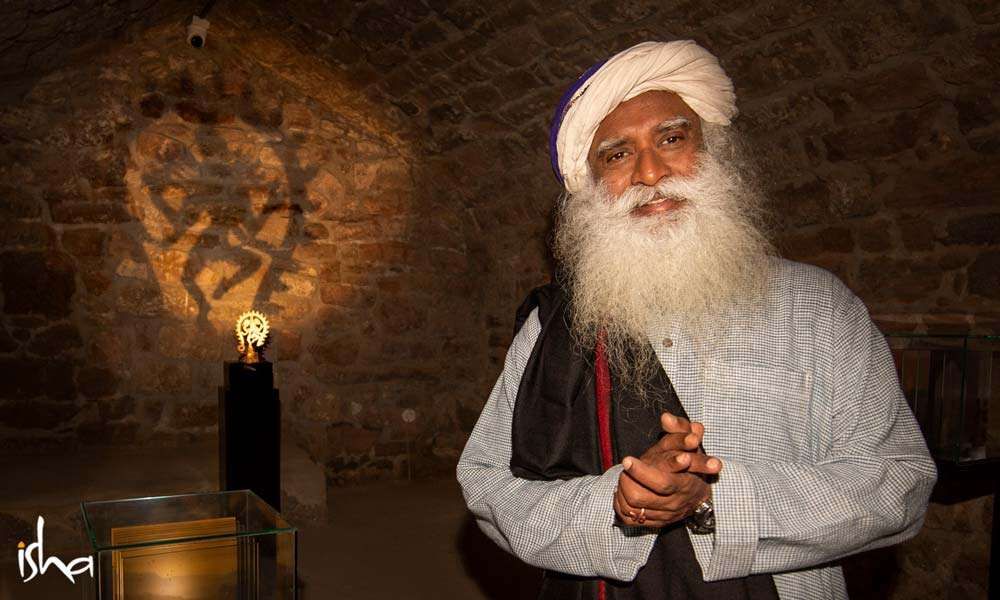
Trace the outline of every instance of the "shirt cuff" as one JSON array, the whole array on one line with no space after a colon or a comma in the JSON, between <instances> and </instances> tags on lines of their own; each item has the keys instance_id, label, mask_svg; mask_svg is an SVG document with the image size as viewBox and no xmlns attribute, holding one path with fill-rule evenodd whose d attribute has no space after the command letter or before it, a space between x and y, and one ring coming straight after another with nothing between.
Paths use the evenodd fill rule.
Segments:
<instances>
[{"instance_id":1,"label":"shirt cuff","mask_svg":"<svg viewBox=\"0 0 1000 600\"><path fill-rule=\"evenodd\" d=\"M587 550L597 575L622 581L632 581L647 561L657 535L647 528L623 526L617 521L613 506L613 495L622 469L622 465L616 465L597 478L593 483L589 500L582 514L576 517L588 519L591 526L586 529Z\"/></svg>"},{"instance_id":2,"label":"shirt cuff","mask_svg":"<svg viewBox=\"0 0 1000 600\"><path fill-rule=\"evenodd\" d=\"M718 480L712 487L716 527L711 557L707 565L702 565L705 581L714 581L748 576L751 572L758 541L757 508L756 492L749 469L743 464L726 460Z\"/></svg>"}]
</instances>

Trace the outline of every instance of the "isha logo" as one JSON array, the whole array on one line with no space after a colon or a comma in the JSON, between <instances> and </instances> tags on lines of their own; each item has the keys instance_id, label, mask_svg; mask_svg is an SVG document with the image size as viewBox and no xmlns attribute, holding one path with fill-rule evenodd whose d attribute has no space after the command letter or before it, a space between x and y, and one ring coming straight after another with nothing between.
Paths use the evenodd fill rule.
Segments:
<instances>
[{"instance_id":1,"label":"isha logo","mask_svg":"<svg viewBox=\"0 0 1000 600\"><path fill-rule=\"evenodd\" d=\"M30 581L40 574L44 574L50 567L55 566L67 577L71 583L75 583L74 576L84 573L89 573L93 578L93 557L80 557L66 564L57 557L44 558L43 547L43 537L44 519L40 515L37 521L37 541L27 545L22 540L18 544L18 566L23 582ZM31 574L25 578L25 569L26 563Z\"/></svg>"}]
</instances>

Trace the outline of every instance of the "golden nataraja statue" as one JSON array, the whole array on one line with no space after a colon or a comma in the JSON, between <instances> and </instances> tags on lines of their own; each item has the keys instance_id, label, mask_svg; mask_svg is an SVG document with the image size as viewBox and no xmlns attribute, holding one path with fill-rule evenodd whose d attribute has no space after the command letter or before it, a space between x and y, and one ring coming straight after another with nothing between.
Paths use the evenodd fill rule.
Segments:
<instances>
[{"instance_id":1,"label":"golden nataraja statue","mask_svg":"<svg viewBox=\"0 0 1000 600\"><path fill-rule=\"evenodd\" d=\"M241 353L240 361L246 363L256 363L261 361L261 352L268 341L269 331L269 324L267 319L261 312L250 310L239 316L236 323L235 332L237 340L237 350Z\"/></svg>"}]
</instances>

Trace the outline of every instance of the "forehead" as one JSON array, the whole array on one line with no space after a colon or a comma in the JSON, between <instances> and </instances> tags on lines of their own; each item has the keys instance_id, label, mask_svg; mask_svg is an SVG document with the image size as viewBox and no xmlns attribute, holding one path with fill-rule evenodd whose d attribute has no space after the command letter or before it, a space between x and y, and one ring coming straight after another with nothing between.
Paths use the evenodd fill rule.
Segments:
<instances>
[{"instance_id":1,"label":"forehead","mask_svg":"<svg viewBox=\"0 0 1000 600\"><path fill-rule=\"evenodd\" d=\"M595 133L592 149L603 140L618 137L627 138L652 129L667 120L682 117L687 118L695 127L699 122L698 116L676 93L657 90L643 93L620 104L602 120Z\"/></svg>"}]
</instances>

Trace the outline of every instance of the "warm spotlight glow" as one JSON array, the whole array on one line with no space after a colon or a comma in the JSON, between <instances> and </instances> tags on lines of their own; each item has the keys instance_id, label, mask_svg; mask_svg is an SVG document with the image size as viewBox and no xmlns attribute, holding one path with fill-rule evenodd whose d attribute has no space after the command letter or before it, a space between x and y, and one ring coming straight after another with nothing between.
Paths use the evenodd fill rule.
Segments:
<instances>
[{"instance_id":1,"label":"warm spotlight glow","mask_svg":"<svg viewBox=\"0 0 1000 600\"><path fill-rule=\"evenodd\" d=\"M132 166L126 177L134 209L143 226L136 242L150 269L166 308L175 315L215 327L233 320L248 305L263 306L281 294L280 312L303 314L306 308L287 305L309 301L304 295L283 294L291 289L302 290L298 266L292 256L301 239L295 235L310 221L312 206L308 194L293 195L307 186L315 171L298 165L291 143L238 121L222 127L186 123L175 115L168 115L139 133L131 147ZM142 276L135 270L119 268L120 273ZM310 293L316 286L305 284Z\"/></svg>"}]
</instances>

